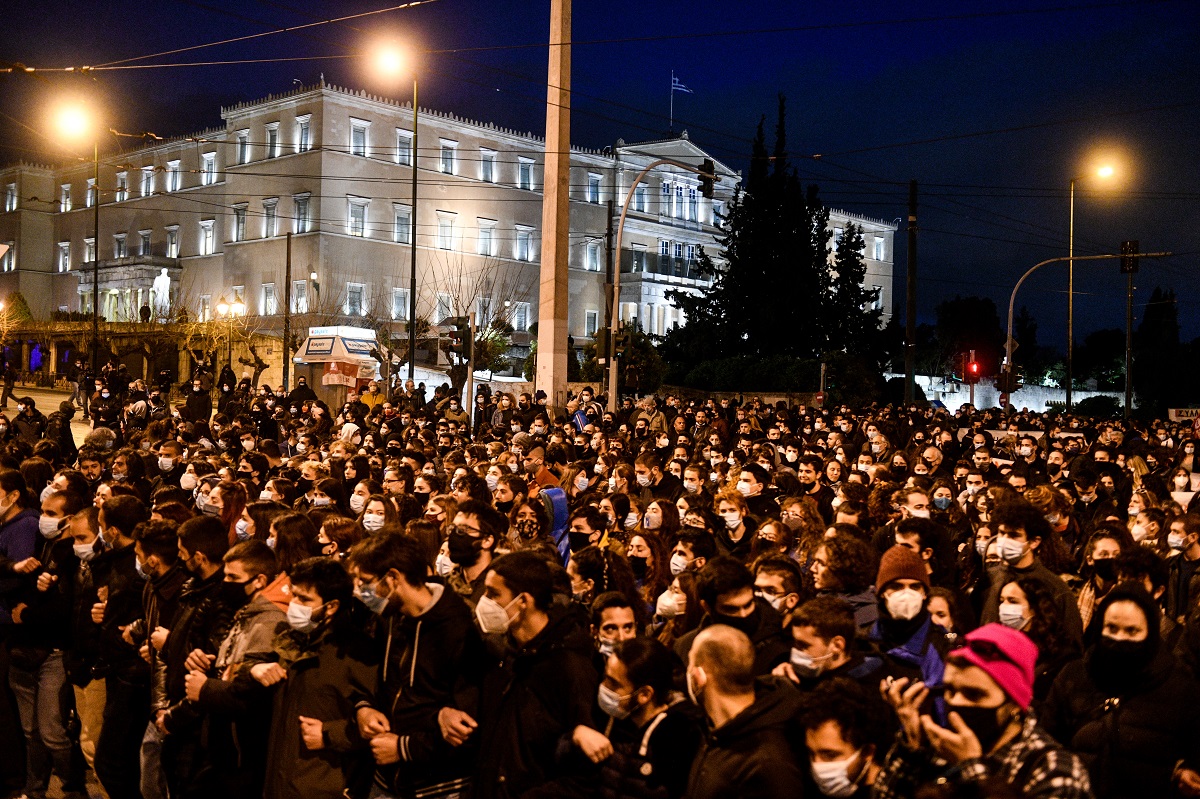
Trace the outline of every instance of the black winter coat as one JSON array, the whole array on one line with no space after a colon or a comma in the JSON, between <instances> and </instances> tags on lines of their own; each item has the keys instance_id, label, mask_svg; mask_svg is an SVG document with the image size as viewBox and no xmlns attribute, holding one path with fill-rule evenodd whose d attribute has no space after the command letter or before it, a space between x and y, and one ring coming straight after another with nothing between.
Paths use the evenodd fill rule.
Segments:
<instances>
[{"instance_id":1,"label":"black winter coat","mask_svg":"<svg viewBox=\"0 0 1200 799\"><path fill-rule=\"evenodd\" d=\"M1162 646L1149 666L1137 675L1131 675L1118 696L1101 689L1087 669L1093 651L1063 668L1053 686L1041 719L1048 732L1083 759L1091 774L1092 785L1097 799L1160 797L1174 795L1170 783L1176 763L1182 760L1187 767L1200 770L1200 728L1196 725L1195 711L1200 705L1200 686L1187 667Z\"/></svg>"},{"instance_id":2,"label":"black winter coat","mask_svg":"<svg viewBox=\"0 0 1200 799\"><path fill-rule=\"evenodd\" d=\"M796 799L800 796L802 775L798 765L802 755L794 751L789 741L796 734L793 725L801 704L801 694L784 681L763 679L755 684L756 699L752 705L711 733L701 748L692 766L687 793L688 799L724 799L729 796L744 799Z\"/></svg>"},{"instance_id":3,"label":"black winter coat","mask_svg":"<svg viewBox=\"0 0 1200 799\"><path fill-rule=\"evenodd\" d=\"M579 724L590 725L599 679L591 660L593 651L592 637L572 613L552 609L549 623L533 640L515 652L508 637L488 642L501 651L491 662L483 681L479 720L480 749L473 799L519 797L529 789L561 776L557 755L561 744Z\"/></svg>"}]
</instances>

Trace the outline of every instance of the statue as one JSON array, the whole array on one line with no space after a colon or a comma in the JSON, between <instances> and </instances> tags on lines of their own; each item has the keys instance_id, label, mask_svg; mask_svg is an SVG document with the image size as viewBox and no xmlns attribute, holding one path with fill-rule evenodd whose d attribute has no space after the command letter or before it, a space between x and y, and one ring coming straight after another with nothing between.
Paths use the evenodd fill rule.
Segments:
<instances>
[{"instance_id":1,"label":"statue","mask_svg":"<svg viewBox=\"0 0 1200 799\"><path fill-rule=\"evenodd\" d=\"M167 268L163 268L159 276L154 279L152 289L152 305L155 315L162 317L167 315L170 310L171 301L170 296L170 279Z\"/></svg>"}]
</instances>

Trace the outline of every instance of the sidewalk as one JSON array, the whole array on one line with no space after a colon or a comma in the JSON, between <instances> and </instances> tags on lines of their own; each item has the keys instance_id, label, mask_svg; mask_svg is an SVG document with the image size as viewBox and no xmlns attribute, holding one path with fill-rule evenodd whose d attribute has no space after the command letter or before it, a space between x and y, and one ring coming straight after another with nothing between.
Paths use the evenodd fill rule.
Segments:
<instances>
[{"instance_id":1,"label":"sidewalk","mask_svg":"<svg viewBox=\"0 0 1200 799\"><path fill-rule=\"evenodd\" d=\"M35 401L36 409L46 416L58 410L59 404L70 397L71 393L64 390L24 387L14 387L13 397L17 399L28 396ZM72 431L76 444L81 446L85 437L91 430L91 422L82 420L82 411L77 409L72 421ZM17 415L16 403L10 400L7 409L3 411L10 421Z\"/></svg>"}]
</instances>

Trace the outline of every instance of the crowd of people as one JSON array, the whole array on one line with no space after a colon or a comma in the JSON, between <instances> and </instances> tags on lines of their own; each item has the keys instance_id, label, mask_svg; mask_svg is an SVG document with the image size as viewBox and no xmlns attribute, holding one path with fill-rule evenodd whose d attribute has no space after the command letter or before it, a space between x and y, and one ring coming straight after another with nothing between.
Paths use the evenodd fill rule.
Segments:
<instances>
[{"instance_id":1,"label":"crowd of people","mask_svg":"<svg viewBox=\"0 0 1200 799\"><path fill-rule=\"evenodd\" d=\"M481 392L468 409L443 385L426 398L424 386L370 384L331 408L301 378L289 393L229 375L186 382L177 403L162 388L103 374L82 390L93 428L77 451L68 431L76 397L62 403L68 433L0 435L0 780L26 799L87 795L89 769L109 799L422 799L536 797L1059 797L1200 797L1200 682L1200 523L1195 432L1186 423L1096 421L1071 415L915 407L826 408L669 396L604 404L587 388L558 409L536 395Z\"/></svg>"}]
</instances>

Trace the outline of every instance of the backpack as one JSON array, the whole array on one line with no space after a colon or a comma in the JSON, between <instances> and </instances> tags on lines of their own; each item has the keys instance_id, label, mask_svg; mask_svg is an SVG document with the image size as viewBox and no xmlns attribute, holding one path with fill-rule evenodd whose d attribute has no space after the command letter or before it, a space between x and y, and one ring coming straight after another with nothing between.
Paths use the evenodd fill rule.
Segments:
<instances>
[{"instance_id":1,"label":"backpack","mask_svg":"<svg viewBox=\"0 0 1200 799\"><path fill-rule=\"evenodd\" d=\"M565 564L569 558L569 537L567 533L569 519L568 508L568 501L565 491L559 487L541 488L540 493L551 521L550 528L550 534L554 541L556 547Z\"/></svg>"}]
</instances>

